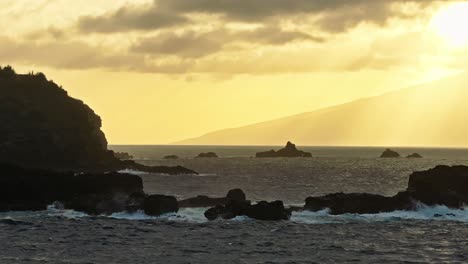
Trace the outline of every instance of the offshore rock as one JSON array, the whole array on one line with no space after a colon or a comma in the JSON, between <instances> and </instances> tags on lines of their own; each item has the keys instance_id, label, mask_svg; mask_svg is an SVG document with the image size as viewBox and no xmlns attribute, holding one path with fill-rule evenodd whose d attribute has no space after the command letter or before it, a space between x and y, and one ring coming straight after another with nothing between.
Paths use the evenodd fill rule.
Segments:
<instances>
[{"instance_id":1,"label":"offshore rock","mask_svg":"<svg viewBox=\"0 0 468 264\"><path fill-rule=\"evenodd\" d=\"M298 150L294 144L288 141L285 147L285 148L278 150L279 151L272 150L264 152L260 152L256 153L256 157L259 158L265 158L286 157L312 157L311 153Z\"/></svg>"}]
</instances>

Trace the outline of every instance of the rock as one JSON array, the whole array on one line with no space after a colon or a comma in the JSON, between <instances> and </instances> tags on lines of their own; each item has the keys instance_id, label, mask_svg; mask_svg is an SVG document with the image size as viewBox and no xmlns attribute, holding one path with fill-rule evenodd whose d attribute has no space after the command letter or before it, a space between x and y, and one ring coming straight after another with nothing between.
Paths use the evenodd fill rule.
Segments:
<instances>
[{"instance_id":1,"label":"rock","mask_svg":"<svg viewBox=\"0 0 468 264\"><path fill-rule=\"evenodd\" d=\"M179 208L194 208L213 207L219 205L225 205L231 201L246 201L246 195L242 190L238 189L234 189L229 191L225 197L217 198L212 198L204 195L200 195L196 197L183 200L179 201Z\"/></svg>"},{"instance_id":2,"label":"rock","mask_svg":"<svg viewBox=\"0 0 468 264\"><path fill-rule=\"evenodd\" d=\"M145 199L144 204L144 210L145 214L152 216L157 216L168 213L177 212L178 212L179 208L178 203L176 198L172 196L158 195L150 195Z\"/></svg>"},{"instance_id":3,"label":"rock","mask_svg":"<svg viewBox=\"0 0 468 264\"><path fill-rule=\"evenodd\" d=\"M263 201L248 207L243 213L250 218L258 220L268 221L272 221L289 220L291 215L290 211L285 209L283 202L281 201L267 202Z\"/></svg>"},{"instance_id":4,"label":"rock","mask_svg":"<svg viewBox=\"0 0 468 264\"><path fill-rule=\"evenodd\" d=\"M180 208L199 208L212 207L218 205L223 205L227 203L227 199L225 197L219 198L212 198L205 195L198 195L200 196L179 201L179 204Z\"/></svg>"},{"instance_id":5,"label":"rock","mask_svg":"<svg viewBox=\"0 0 468 264\"><path fill-rule=\"evenodd\" d=\"M0 169L2 172L0 179L0 211L24 211L29 210L33 211L44 210L51 204L58 200L63 204L65 209L71 209L84 212L91 214L109 214L117 212L124 211L130 197L136 193L143 193L143 186L142 179L138 176L126 174L120 174L115 172L98 174L77 174L69 172L54 172L43 170L24 169L14 165L4 164L0 164Z\"/></svg>"},{"instance_id":6,"label":"rock","mask_svg":"<svg viewBox=\"0 0 468 264\"><path fill-rule=\"evenodd\" d=\"M218 155L216 153L212 152L209 152L205 153L201 153L196 157L199 158L218 158Z\"/></svg>"},{"instance_id":7,"label":"rock","mask_svg":"<svg viewBox=\"0 0 468 264\"><path fill-rule=\"evenodd\" d=\"M421 154L415 153L412 154L407 156L407 158L424 158L420 155Z\"/></svg>"},{"instance_id":8,"label":"rock","mask_svg":"<svg viewBox=\"0 0 468 264\"><path fill-rule=\"evenodd\" d=\"M250 201L229 201L225 206L219 205L209 209L205 213L205 217L209 220L214 220L219 218L226 219L230 219L234 218L238 216L246 216L253 219L267 221L274 221L287 220L291 217L291 212L284 208L283 202L279 201L271 202L262 201L254 205L250 205Z\"/></svg>"},{"instance_id":9,"label":"rock","mask_svg":"<svg viewBox=\"0 0 468 264\"><path fill-rule=\"evenodd\" d=\"M315 211L323 210L328 208L330 210L330 214L334 214L334 215L350 213L355 214L374 214L384 212L389 212L397 210L408 210L414 207L410 197L405 193L403 192L393 197L387 197L379 195L363 193L353 193L349 194L339 193L331 194L319 197L310 197L306 199L304 210Z\"/></svg>"},{"instance_id":10,"label":"rock","mask_svg":"<svg viewBox=\"0 0 468 264\"><path fill-rule=\"evenodd\" d=\"M181 166L167 167L169 166L148 166L140 164L130 160L125 160L127 161L122 161L119 167L119 170L128 169L136 170L151 173L167 174L171 175L188 174L193 175L197 175L199 174L195 171L191 170Z\"/></svg>"},{"instance_id":11,"label":"rock","mask_svg":"<svg viewBox=\"0 0 468 264\"><path fill-rule=\"evenodd\" d=\"M226 196L226 197L228 201L244 201L246 200L246 196L244 192L240 189L234 189L229 191L228 192Z\"/></svg>"},{"instance_id":12,"label":"rock","mask_svg":"<svg viewBox=\"0 0 468 264\"><path fill-rule=\"evenodd\" d=\"M27 168L36 168L59 171L98 172L122 170L130 163L121 162L113 151L108 150L107 140L101 129L102 122L100 117L88 106L81 101L70 97L66 91L52 81L48 81L44 74L16 74L11 67L0 68L0 139L0 162L15 164ZM174 174L190 172L184 168L148 167L142 165L139 167L160 173L168 171Z\"/></svg>"},{"instance_id":13,"label":"rock","mask_svg":"<svg viewBox=\"0 0 468 264\"><path fill-rule=\"evenodd\" d=\"M164 159L178 159L180 158L176 155L167 155L169 156L165 156Z\"/></svg>"},{"instance_id":14,"label":"rock","mask_svg":"<svg viewBox=\"0 0 468 264\"><path fill-rule=\"evenodd\" d=\"M288 141L286 147L277 151L273 150L262 152L256 153L256 157L258 158L262 158L283 157L312 157L311 153L298 150L294 144Z\"/></svg>"},{"instance_id":15,"label":"rock","mask_svg":"<svg viewBox=\"0 0 468 264\"><path fill-rule=\"evenodd\" d=\"M211 208L206 211L205 211L204 215L208 220L212 221L217 219L226 212L226 208L224 206L220 205L216 205L216 206Z\"/></svg>"},{"instance_id":16,"label":"rock","mask_svg":"<svg viewBox=\"0 0 468 264\"><path fill-rule=\"evenodd\" d=\"M114 157L120 160L133 160L134 158L133 156L126 152L114 152Z\"/></svg>"},{"instance_id":17,"label":"rock","mask_svg":"<svg viewBox=\"0 0 468 264\"><path fill-rule=\"evenodd\" d=\"M427 205L444 205L451 208L463 208L463 204L468 204L468 166L455 166L451 167L447 166L438 166L434 168L426 171L415 172L410 175L407 191L413 198Z\"/></svg>"},{"instance_id":18,"label":"rock","mask_svg":"<svg viewBox=\"0 0 468 264\"><path fill-rule=\"evenodd\" d=\"M399 158L400 156L401 155L397 152L390 149L386 149L381 155L380 157L383 158Z\"/></svg>"}]
</instances>

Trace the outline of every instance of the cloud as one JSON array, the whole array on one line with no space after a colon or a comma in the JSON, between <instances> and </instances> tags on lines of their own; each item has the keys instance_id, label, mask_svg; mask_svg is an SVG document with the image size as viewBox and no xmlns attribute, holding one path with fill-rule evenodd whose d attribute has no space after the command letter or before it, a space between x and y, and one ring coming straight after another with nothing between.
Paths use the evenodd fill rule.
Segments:
<instances>
[{"instance_id":1,"label":"cloud","mask_svg":"<svg viewBox=\"0 0 468 264\"><path fill-rule=\"evenodd\" d=\"M156 30L177 25L186 24L190 22L186 15L197 13L212 15L219 15L226 21L238 21L254 23L269 23L273 20L284 20L295 16L310 15L319 17L316 23L323 31L336 32L345 31L363 22L367 22L382 25L386 23L391 17L398 16L402 17L406 16L400 9L394 8L393 4L401 4L416 3L424 6L434 1L430 0L426 1L381 0L257 0L241 1L237 0L156 0L151 4L138 7L124 7L114 12L100 16L89 17L82 17L79 21L78 25L81 30L88 32L97 32L106 33L133 30Z\"/></svg>"},{"instance_id":2,"label":"cloud","mask_svg":"<svg viewBox=\"0 0 468 264\"><path fill-rule=\"evenodd\" d=\"M142 38L135 44L131 47L130 51L140 53L171 55L188 58L199 58L222 51L225 46L237 43L247 43L251 45L284 45L291 42L300 41L323 42L323 38L317 37L300 31L284 30L277 27L263 27L252 30L233 31L225 29L220 29L202 33L198 33L194 31L188 31L178 34L170 32L162 33L152 37Z\"/></svg>"},{"instance_id":3,"label":"cloud","mask_svg":"<svg viewBox=\"0 0 468 264\"><path fill-rule=\"evenodd\" d=\"M191 58L198 58L220 51L224 44L217 34L224 34L221 32L213 32L200 34L190 31L182 34L168 33L164 33L154 37L140 39L138 43L132 46L131 50L135 52L142 53L174 55Z\"/></svg>"},{"instance_id":4,"label":"cloud","mask_svg":"<svg viewBox=\"0 0 468 264\"><path fill-rule=\"evenodd\" d=\"M170 27L184 24L188 22L188 19L175 13L167 12L160 10L154 6L142 6L140 7L123 7L112 13L99 16L87 16L81 17L78 21L78 27L81 31L88 32L97 32L104 33L119 32L135 30L152 30Z\"/></svg>"},{"instance_id":5,"label":"cloud","mask_svg":"<svg viewBox=\"0 0 468 264\"><path fill-rule=\"evenodd\" d=\"M144 56L127 53L114 52L99 46L94 46L81 42L76 41L60 42L53 41L49 42L19 41L4 37L0 37L0 61L9 64L21 63L26 64L38 64L60 69L83 69L98 68L109 69L117 71L128 71L149 72L173 74L178 73L185 73L190 69L192 62L180 60L155 60L149 59Z\"/></svg>"}]
</instances>

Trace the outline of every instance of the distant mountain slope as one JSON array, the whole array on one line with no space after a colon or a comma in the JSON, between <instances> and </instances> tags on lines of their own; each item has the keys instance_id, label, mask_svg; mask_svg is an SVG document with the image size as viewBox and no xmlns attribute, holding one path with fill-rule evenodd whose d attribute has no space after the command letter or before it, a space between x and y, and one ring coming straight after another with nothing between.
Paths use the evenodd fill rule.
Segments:
<instances>
[{"instance_id":1,"label":"distant mountain slope","mask_svg":"<svg viewBox=\"0 0 468 264\"><path fill-rule=\"evenodd\" d=\"M464 74L411 88L405 89L375 97L362 99L345 104L293 116L242 127L212 132L197 138L181 141L176 144L211 145L281 145L290 140L300 145L365 146L385 146L389 145L410 146L468 146L468 75Z\"/></svg>"}]
</instances>

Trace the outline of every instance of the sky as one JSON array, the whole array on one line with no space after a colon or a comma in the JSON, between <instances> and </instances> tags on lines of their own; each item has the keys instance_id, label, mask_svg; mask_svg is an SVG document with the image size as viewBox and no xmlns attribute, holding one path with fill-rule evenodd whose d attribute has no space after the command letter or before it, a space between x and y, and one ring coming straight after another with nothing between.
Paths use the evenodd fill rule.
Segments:
<instances>
[{"instance_id":1,"label":"sky","mask_svg":"<svg viewBox=\"0 0 468 264\"><path fill-rule=\"evenodd\" d=\"M63 86L71 95L84 101L103 118L103 128L110 144L164 144L195 137L214 130L235 127L314 110L435 80L464 71L467 66L468 52L468 2L460 1L339 0L101 0L0 0L0 65L11 65L19 72L44 72L48 78Z\"/></svg>"}]
</instances>

